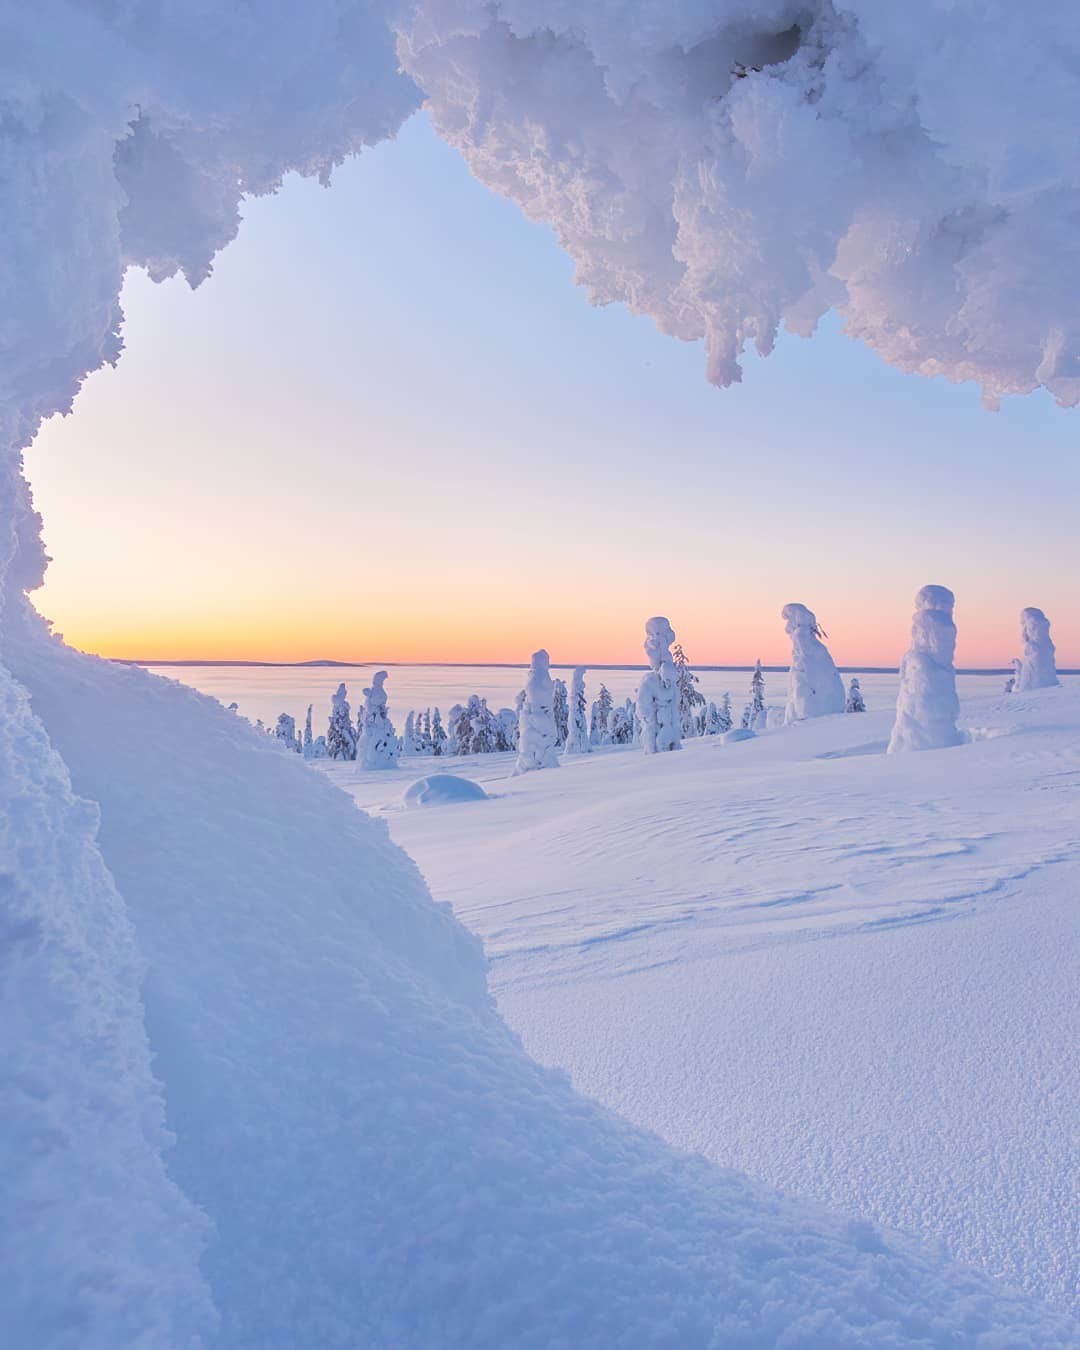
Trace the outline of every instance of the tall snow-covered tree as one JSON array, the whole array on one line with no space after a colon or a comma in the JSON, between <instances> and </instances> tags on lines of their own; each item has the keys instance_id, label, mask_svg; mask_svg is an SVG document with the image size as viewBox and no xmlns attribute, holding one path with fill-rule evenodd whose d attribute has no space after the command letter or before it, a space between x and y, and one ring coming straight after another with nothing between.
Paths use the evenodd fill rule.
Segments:
<instances>
[{"instance_id":1,"label":"tall snow-covered tree","mask_svg":"<svg viewBox=\"0 0 1080 1350\"><path fill-rule=\"evenodd\" d=\"M698 680L691 670L681 643L674 645L672 660L676 673L676 680L678 691L678 704L680 723L680 733L683 738L692 738L699 734L698 709L704 707L705 701L704 697L696 687Z\"/></svg>"},{"instance_id":2,"label":"tall snow-covered tree","mask_svg":"<svg viewBox=\"0 0 1080 1350\"><path fill-rule=\"evenodd\" d=\"M1055 646L1050 635L1050 623L1043 611L1034 607L1027 607L1020 612L1023 653L1015 685L1015 692L1025 692L1036 689L1059 686L1060 682L1057 676Z\"/></svg>"},{"instance_id":3,"label":"tall snow-covered tree","mask_svg":"<svg viewBox=\"0 0 1080 1350\"><path fill-rule=\"evenodd\" d=\"M530 669L519 719L519 736L518 755L514 773L518 774L559 765L554 714L554 691L549 669L549 657L546 650L540 649L532 655Z\"/></svg>"},{"instance_id":4,"label":"tall snow-covered tree","mask_svg":"<svg viewBox=\"0 0 1080 1350\"><path fill-rule=\"evenodd\" d=\"M912 644L901 663L896 719L888 747L888 753L941 748L958 745L963 739L957 725L959 706L953 661L956 641L956 628L953 618L955 599L952 592L943 586L929 585L919 591L915 600L916 608L912 624Z\"/></svg>"},{"instance_id":5,"label":"tall snow-covered tree","mask_svg":"<svg viewBox=\"0 0 1080 1350\"><path fill-rule=\"evenodd\" d=\"M765 701L765 681L760 659L758 659L751 682L751 717L749 725L754 729L762 729L766 725L767 717L767 709Z\"/></svg>"},{"instance_id":6,"label":"tall snow-covered tree","mask_svg":"<svg viewBox=\"0 0 1080 1350\"><path fill-rule=\"evenodd\" d=\"M725 691L718 709L719 713L719 733L723 734L731 730L733 726L733 718L731 706L731 697L729 692Z\"/></svg>"},{"instance_id":7,"label":"tall snow-covered tree","mask_svg":"<svg viewBox=\"0 0 1080 1350\"><path fill-rule=\"evenodd\" d=\"M573 671L569 700L569 713L568 734L565 748L567 754L581 754L590 752L590 742L588 720L588 709L584 681L586 668L578 667Z\"/></svg>"},{"instance_id":8,"label":"tall snow-covered tree","mask_svg":"<svg viewBox=\"0 0 1080 1350\"><path fill-rule=\"evenodd\" d=\"M404 754L412 756L415 752L415 714L411 709L406 718L404 736L404 745L403 750Z\"/></svg>"},{"instance_id":9,"label":"tall snow-covered tree","mask_svg":"<svg viewBox=\"0 0 1080 1350\"><path fill-rule=\"evenodd\" d=\"M682 749L679 730L678 689L676 674L669 649L676 636L666 617L656 616L647 620L644 647L650 667L640 684L637 704L642 726L643 750L648 754Z\"/></svg>"},{"instance_id":10,"label":"tall snow-covered tree","mask_svg":"<svg viewBox=\"0 0 1080 1350\"><path fill-rule=\"evenodd\" d=\"M563 747L567 740L569 725L569 713L567 687L562 679L556 678L553 682L553 706L556 728L557 744L559 748Z\"/></svg>"},{"instance_id":11,"label":"tall snow-covered tree","mask_svg":"<svg viewBox=\"0 0 1080 1350\"><path fill-rule=\"evenodd\" d=\"M844 712L845 695L842 681L831 656L821 639L826 636L818 624L816 617L804 604L792 603L784 606L781 615L792 644L788 696L783 719L788 724L811 718Z\"/></svg>"},{"instance_id":12,"label":"tall snow-covered tree","mask_svg":"<svg viewBox=\"0 0 1080 1350\"><path fill-rule=\"evenodd\" d=\"M605 684L601 683L597 699L594 703L591 711L590 724L590 743L597 746L609 743L609 721L613 704L612 697Z\"/></svg>"},{"instance_id":13,"label":"tall snow-covered tree","mask_svg":"<svg viewBox=\"0 0 1080 1350\"><path fill-rule=\"evenodd\" d=\"M487 706L486 699L473 694L468 700L467 713L470 728L468 754L493 753L497 747L497 729L494 718Z\"/></svg>"},{"instance_id":14,"label":"tall snow-covered tree","mask_svg":"<svg viewBox=\"0 0 1080 1350\"><path fill-rule=\"evenodd\" d=\"M350 711L345 683L341 683L332 698L331 711L326 739L328 758L336 760L355 760L357 739L351 720Z\"/></svg>"},{"instance_id":15,"label":"tall snow-covered tree","mask_svg":"<svg viewBox=\"0 0 1080 1350\"><path fill-rule=\"evenodd\" d=\"M374 676L371 687L364 689L364 704L360 722L360 728L356 756L358 763L365 769L388 769L396 766L399 750L399 742L388 714L385 687L387 671L377 671Z\"/></svg>"},{"instance_id":16,"label":"tall snow-covered tree","mask_svg":"<svg viewBox=\"0 0 1080 1350\"><path fill-rule=\"evenodd\" d=\"M312 723L313 705L309 705L307 711L304 728L302 749L304 757L307 759L313 758L313 748L314 744Z\"/></svg>"},{"instance_id":17,"label":"tall snow-covered tree","mask_svg":"<svg viewBox=\"0 0 1080 1350\"><path fill-rule=\"evenodd\" d=\"M432 754L433 750L431 716L431 709L428 708L424 711L422 723L420 740L421 752L426 755Z\"/></svg>"},{"instance_id":18,"label":"tall snow-covered tree","mask_svg":"<svg viewBox=\"0 0 1080 1350\"><path fill-rule=\"evenodd\" d=\"M867 711L858 677L852 676L846 699L845 709L846 713L858 713Z\"/></svg>"},{"instance_id":19,"label":"tall snow-covered tree","mask_svg":"<svg viewBox=\"0 0 1080 1350\"><path fill-rule=\"evenodd\" d=\"M447 741L445 753L452 756L461 755L467 753L467 747L470 737L470 727L469 720L465 715L466 709L460 704L455 704L449 709L447 717Z\"/></svg>"},{"instance_id":20,"label":"tall snow-covered tree","mask_svg":"<svg viewBox=\"0 0 1080 1350\"><path fill-rule=\"evenodd\" d=\"M431 751L433 756L441 757L446 751L447 735L443 726L440 709L435 706L431 722Z\"/></svg>"}]
</instances>

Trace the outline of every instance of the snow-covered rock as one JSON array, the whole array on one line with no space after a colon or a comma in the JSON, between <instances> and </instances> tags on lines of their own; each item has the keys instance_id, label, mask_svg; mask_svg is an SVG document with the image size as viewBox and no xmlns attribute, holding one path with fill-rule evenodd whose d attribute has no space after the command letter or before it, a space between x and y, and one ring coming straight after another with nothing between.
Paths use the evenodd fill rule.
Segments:
<instances>
[{"instance_id":1,"label":"snow-covered rock","mask_svg":"<svg viewBox=\"0 0 1080 1350\"><path fill-rule=\"evenodd\" d=\"M404 805L410 808L434 806L486 800L488 795L480 784L457 775L441 773L424 777L411 784L402 796Z\"/></svg>"},{"instance_id":2,"label":"snow-covered rock","mask_svg":"<svg viewBox=\"0 0 1080 1350\"><path fill-rule=\"evenodd\" d=\"M530 669L519 714L518 755L514 772L520 774L540 769L558 767L557 734L554 713L554 687L549 671L550 662L547 650L541 649L532 654Z\"/></svg>"},{"instance_id":3,"label":"snow-covered rock","mask_svg":"<svg viewBox=\"0 0 1080 1350\"><path fill-rule=\"evenodd\" d=\"M678 680L670 649L675 639L674 631L665 616L656 616L647 620L644 648L650 669L641 680L636 708L642 724L642 745L646 754L677 750L681 749Z\"/></svg>"},{"instance_id":4,"label":"snow-covered rock","mask_svg":"<svg viewBox=\"0 0 1080 1350\"><path fill-rule=\"evenodd\" d=\"M1023 655L1016 673L1014 692L1025 692L1036 689L1058 686L1060 682L1056 673L1055 646L1050 636L1050 623L1043 611L1034 607L1026 607L1020 613Z\"/></svg>"},{"instance_id":5,"label":"snow-covered rock","mask_svg":"<svg viewBox=\"0 0 1080 1350\"><path fill-rule=\"evenodd\" d=\"M788 697L784 714L785 722L790 723L810 718L844 712L845 696L842 681L830 654L821 639L822 635L815 616L804 604L792 603L784 606L781 615L792 644Z\"/></svg>"},{"instance_id":6,"label":"snow-covered rock","mask_svg":"<svg viewBox=\"0 0 1080 1350\"><path fill-rule=\"evenodd\" d=\"M943 586L926 585L915 596L916 609L912 623L912 644L901 663L896 718L888 746L889 753L950 747L961 744L963 738L957 727L959 705L953 661L956 641L956 628L953 618L955 599L952 592Z\"/></svg>"}]
</instances>

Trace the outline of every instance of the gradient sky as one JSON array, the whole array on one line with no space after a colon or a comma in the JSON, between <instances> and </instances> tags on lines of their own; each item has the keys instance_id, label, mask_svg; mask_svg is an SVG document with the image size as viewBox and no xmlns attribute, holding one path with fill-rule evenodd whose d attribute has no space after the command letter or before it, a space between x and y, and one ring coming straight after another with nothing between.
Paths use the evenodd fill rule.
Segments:
<instances>
[{"instance_id":1,"label":"gradient sky","mask_svg":"<svg viewBox=\"0 0 1080 1350\"><path fill-rule=\"evenodd\" d=\"M960 665L1001 665L1018 651L1018 609L1040 604L1052 619L1061 664L1080 665L1079 414L1059 411L1046 396L1008 400L999 415L983 412L977 390L900 374L842 335L834 319L810 342L787 336L767 361L748 356L743 385L721 392L704 384L702 348L659 336L649 320L589 306L552 234L482 187L418 115L399 137L339 169L330 190L293 178L276 197L249 203L239 239L220 256L213 278L193 294L181 280L158 286L133 273L124 291L126 352L118 367L90 377L70 417L49 422L26 458L54 563L35 601L72 643L107 655L158 658L520 661L541 644L559 661L639 662L644 618L667 613L692 659L704 665L787 659L779 608L796 599L816 610L841 664L894 665L906 645L914 590L931 580L956 590Z\"/></svg>"}]
</instances>

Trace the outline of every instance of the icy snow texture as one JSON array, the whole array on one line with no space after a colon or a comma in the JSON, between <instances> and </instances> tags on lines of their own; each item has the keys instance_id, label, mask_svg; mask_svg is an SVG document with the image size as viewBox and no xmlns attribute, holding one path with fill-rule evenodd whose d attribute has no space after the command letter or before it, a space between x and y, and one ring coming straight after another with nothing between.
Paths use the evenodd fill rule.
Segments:
<instances>
[{"instance_id":1,"label":"icy snow texture","mask_svg":"<svg viewBox=\"0 0 1080 1350\"><path fill-rule=\"evenodd\" d=\"M514 771L518 775L534 770L558 767L557 735L554 714L554 687L549 671L550 658L546 650L540 649L532 654L530 667L519 715L518 755Z\"/></svg>"},{"instance_id":2,"label":"icy snow texture","mask_svg":"<svg viewBox=\"0 0 1080 1350\"><path fill-rule=\"evenodd\" d=\"M952 617L955 600L952 592L943 586L929 585L922 588L915 597L916 610L912 624L912 644L901 663L896 718L888 746L889 753L950 747L960 744L963 738L956 726L959 708L953 659L956 641L956 627Z\"/></svg>"},{"instance_id":3,"label":"icy snow texture","mask_svg":"<svg viewBox=\"0 0 1080 1350\"><path fill-rule=\"evenodd\" d=\"M469 802L487 799L487 793L480 785L468 779L453 774L433 774L417 780L408 787L403 795L403 804L410 808Z\"/></svg>"},{"instance_id":4,"label":"icy snow texture","mask_svg":"<svg viewBox=\"0 0 1080 1350\"><path fill-rule=\"evenodd\" d=\"M363 690L364 700L358 729L357 754L358 767L366 769L387 769L396 767L399 745L387 712L387 698L385 687L387 672L383 670L375 673L371 686Z\"/></svg>"},{"instance_id":5,"label":"icy snow texture","mask_svg":"<svg viewBox=\"0 0 1080 1350\"><path fill-rule=\"evenodd\" d=\"M830 308L843 314L849 331L902 370L980 382L987 402L1044 385L1066 405L1080 400L1080 331L1074 302L1080 290L1080 145L1072 130L1080 121L1080 8L1069 0L1047 0L1034 10L1003 0L652 0L420 0L400 44L405 68L424 89L442 135L462 150L475 175L557 230L594 302L623 301L681 339L705 338L709 379L722 385L737 379L744 343L768 353L780 324L807 335Z\"/></svg>"},{"instance_id":6,"label":"icy snow texture","mask_svg":"<svg viewBox=\"0 0 1080 1350\"><path fill-rule=\"evenodd\" d=\"M1055 647L1050 636L1050 623L1043 611L1034 607L1026 607L1020 613L1023 656L1016 673L1014 692L1022 692L1060 685L1056 670Z\"/></svg>"},{"instance_id":7,"label":"icy snow texture","mask_svg":"<svg viewBox=\"0 0 1080 1350\"><path fill-rule=\"evenodd\" d=\"M793 603L784 606L781 615L785 623L785 630L792 641L792 654L789 677L789 690L783 721L790 723L809 718L844 712L845 694L842 682L831 656L818 635L819 631L815 615L805 605Z\"/></svg>"},{"instance_id":8,"label":"icy snow texture","mask_svg":"<svg viewBox=\"0 0 1080 1350\"><path fill-rule=\"evenodd\" d=\"M639 686L637 709L642 725L642 744L646 755L681 749L677 675L670 649L676 635L666 617L656 616L647 620L644 648L650 667Z\"/></svg>"}]
</instances>

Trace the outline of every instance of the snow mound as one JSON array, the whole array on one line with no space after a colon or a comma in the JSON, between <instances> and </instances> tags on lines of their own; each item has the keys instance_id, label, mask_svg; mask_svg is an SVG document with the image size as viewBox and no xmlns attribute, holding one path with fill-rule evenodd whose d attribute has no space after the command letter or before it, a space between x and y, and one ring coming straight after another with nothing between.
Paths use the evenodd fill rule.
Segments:
<instances>
[{"instance_id":1,"label":"snow mound","mask_svg":"<svg viewBox=\"0 0 1080 1350\"><path fill-rule=\"evenodd\" d=\"M164 679L74 653L49 637L32 617L7 614L3 650L70 768L74 789L101 802L100 848L124 899L146 967L145 1022L176 1143L168 1161L171 1178L211 1219L215 1235L203 1262L222 1328L204 1343L232 1350L350 1350L357 1345L544 1350L561 1341L584 1350L621 1346L849 1347L1014 1345L1031 1349L1070 1344L1071 1323L910 1242L843 1220L675 1151L574 1094L565 1077L533 1063L493 1010L479 944L429 898L417 867L343 793L209 699ZM109 1230L142 1213L150 1251L177 1231L171 1215L152 1209L161 1181L134 1169L114 1195ZM101 1350L133 1342L119 1320L101 1329L63 1328L41 1337L16 1324L10 1343ZM114 1120L95 1103L93 1146L119 1170L128 1161L124 1122L143 1119L144 1092ZM27 1193L23 1170L15 1171L16 1213L37 1202L64 1206L95 1174L84 1165ZM72 1244L59 1237L32 1262L39 1287L63 1279ZM112 1084L109 1065L75 1056L91 1083ZM97 943L97 960L114 977L123 953ZM41 1083L60 1084L66 1065L43 1063ZM199 1341L174 1335L155 1342L190 1347ZM191 1275L181 1263L167 1294ZM20 1162L29 1141L13 1139Z\"/></svg>"},{"instance_id":2,"label":"snow mound","mask_svg":"<svg viewBox=\"0 0 1080 1350\"><path fill-rule=\"evenodd\" d=\"M403 795L403 804L408 808L423 807L486 800L488 795L480 784L457 775L447 774L433 774L417 780L408 787Z\"/></svg>"},{"instance_id":3,"label":"snow mound","mask_svg":"<svg viewBox=\"0 0 1080 1350\"><path fill-rule=\"evenodd\" d=\"M755 738L756 734L751 728L736 727L721 735L720 742L723 745L733 744Z\"/></svg>"}]
</instances>

